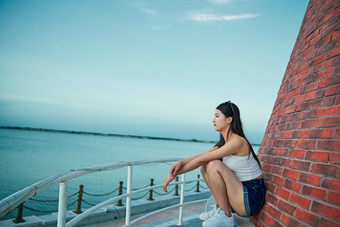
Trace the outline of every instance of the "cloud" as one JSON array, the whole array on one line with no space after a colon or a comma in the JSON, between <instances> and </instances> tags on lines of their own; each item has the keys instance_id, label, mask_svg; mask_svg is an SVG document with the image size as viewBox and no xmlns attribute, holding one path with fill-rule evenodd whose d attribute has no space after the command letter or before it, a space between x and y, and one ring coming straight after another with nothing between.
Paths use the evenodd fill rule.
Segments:
<instances>
[{"instance_id":1,"label":"cloud","mask_svg":"<svg viewBox=\"0 0 340 227\"><path fill-rule=\"evenodd\" d=\"M190 13L189 16L190 19L194 21L204 22L219 21L232 21L236 20L253 18L258 16L258 14L251 14L233 15L226 15L220 16L212 14L198 13Z\"/></svg>"},{"instance_id":2,"label":"cloud","mask_svg":"<svg viewBox=\"0 0 340 227\"><path fill-rule=\"evenodd\" d=\"M142 3L136 3L129 5L133 8L136 8L137 9L141 12L148 15L155 17L159 16L158 15L158 13L156 12L157 11L150 8L146 7L142 5L140 4Z\"/></svg>"},{"instance_id":3,"label":"cloud","mask_svg":"<svg viewBox=\"0 0 340 227\"><path fill-rule=\"evenodd\" d=\"M158 15L156 11L152 9L146 8L144 8L140 7L139 10L144 13L152 16L157 16Z\"/></svg>"}]
</instances>

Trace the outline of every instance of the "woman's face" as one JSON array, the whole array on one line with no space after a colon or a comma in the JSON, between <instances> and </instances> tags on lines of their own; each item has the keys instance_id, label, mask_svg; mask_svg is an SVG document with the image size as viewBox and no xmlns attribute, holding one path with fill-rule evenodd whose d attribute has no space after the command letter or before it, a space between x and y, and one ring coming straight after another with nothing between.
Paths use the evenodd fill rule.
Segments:
<instances>
[{"instance_id":1,"label":"woman's face","mask_svg":"<svg viewBox=\"0 0 340 227\"><path fill-rule=\"evenodd\" d=\"M220 131L220 132L224 130L225 129L227 129L230 123L230 117L227 118L220 110L216 109L215 114L213 120L214 126L216 131Z\"/></svg>"}]
</instances>

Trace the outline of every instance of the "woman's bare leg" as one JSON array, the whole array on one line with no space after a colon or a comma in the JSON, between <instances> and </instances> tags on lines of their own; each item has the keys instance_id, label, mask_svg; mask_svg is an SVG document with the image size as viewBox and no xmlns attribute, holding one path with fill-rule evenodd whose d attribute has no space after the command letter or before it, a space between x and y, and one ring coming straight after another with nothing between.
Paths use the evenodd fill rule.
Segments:
<instances>
[{"instance_id":1,"label":"woman's bare leg","mask_svg":"<svg viewBox=\"0 0 340 227\"><path fill-rule=\"evenodd\" d=\"M227 216L231 216L230 211L230 204L236 212L241 215L246 215L244 204L243 191L243 185L231 170L224 164L219 160L214 160L205 165L201 167L201 172L204 179L211 192L215 199L217 207L221 208L225 212Z\"/></svg>"},{"instance_id":2,"label":"woman's bare leg","mask_svg":"<svg viewBox=\"0 0 340 227\"><path fill-rule=\"evenodd\" d=\"M205 172L201 170L202 175L215 200L216 204L217 207L220 208L225 212L227 216L231 216L230 210L230 206L227 195L227 191L224 180L223 179L220 174L216 174L216 172L210 170L208 173L207 167L208 165L205 166ZM210 165L208 169L211 169Z\"/></svg>"},{"instance_id":3,"label":"woman's bare leg","mask_svg":"<svg viewBox=\"0 0 340 227\"><path fill-rule=\"evenodd\" d=\"M213 196L215 200L217 208L218 207L219 207L218 201L216 200L217 196L216 194L215 196L215 191L213 185L214 182L210 181L210 177L208 176L207 169L207 165L202 165L200 169L202 176L205 182Z\"/></svg>"}]
</instances>

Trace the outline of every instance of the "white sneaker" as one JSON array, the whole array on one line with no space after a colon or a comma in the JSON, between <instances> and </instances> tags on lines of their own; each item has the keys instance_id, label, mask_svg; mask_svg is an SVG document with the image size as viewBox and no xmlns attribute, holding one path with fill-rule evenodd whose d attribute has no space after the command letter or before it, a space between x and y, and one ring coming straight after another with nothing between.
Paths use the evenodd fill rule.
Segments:
<instances>
[{"instance_id":1,"label":"white sneaker","mask_svg":"<svg viewBox=\"0 0 340 227\"><path fill-rule=\"evenodd\" d=\"M226 216L224 211L219 208L212 217L202 223L202 226L205 227L234 227L235 225L235 220L233 216L233 213L231 217Z\"/></svg>"},{"instance_id":2,"label":"white sneaker","mask_svg":"<svg viewBox=\"0 0 340 227\"><path fill-rule=\"evenodd\" d=\"M211 206L212 208L210 211L202 213L199 215L199 219L203 220L203 221L207 220L213 216L217 211L217 207L216 204Z\"/></svg>"}]
</instances>

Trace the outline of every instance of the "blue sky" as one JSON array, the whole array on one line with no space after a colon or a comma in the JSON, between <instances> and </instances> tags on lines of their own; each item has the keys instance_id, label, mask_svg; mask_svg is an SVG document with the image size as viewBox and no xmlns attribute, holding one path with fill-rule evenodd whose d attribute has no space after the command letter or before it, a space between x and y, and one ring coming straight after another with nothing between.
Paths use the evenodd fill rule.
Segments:
<instances>
[{"instance_id":1,"label":"blue sky","mask_svg":"<svg viewBox=\"0 0 340 227\"><path fill-rule=\"evenodd\" d=\"M230 100L239 106L246 134L252 143L261 143L292 50L294 45L308 4L307 0L141 0L74 0L70 1L20 0L0 0L0 126L16 126L74 130L167 137L216 140L218 136L213 127L212 120L216 106L222 102Z\"/></svg>"}]
</instances>

